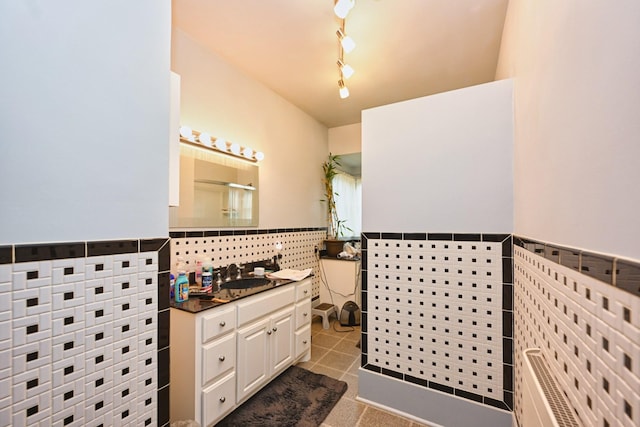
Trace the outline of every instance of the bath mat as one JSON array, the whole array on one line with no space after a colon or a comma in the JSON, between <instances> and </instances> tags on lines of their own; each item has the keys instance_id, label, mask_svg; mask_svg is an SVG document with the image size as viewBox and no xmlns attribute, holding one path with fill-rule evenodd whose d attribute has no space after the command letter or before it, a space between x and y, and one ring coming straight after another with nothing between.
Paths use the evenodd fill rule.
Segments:
<instances>
[{"instance_id":1,"label":"bath mat","mask_svg":"<svg viewBox=\"0 0 640 427\"><path fill-rule=\"evenodd\" d=\"M277 426L316 427L321 424L347 389L347 383L321 374L317 374L303 368L292 366L281 374L239 407L218 423L217 426Z\"/></svg>"}]
</instances>

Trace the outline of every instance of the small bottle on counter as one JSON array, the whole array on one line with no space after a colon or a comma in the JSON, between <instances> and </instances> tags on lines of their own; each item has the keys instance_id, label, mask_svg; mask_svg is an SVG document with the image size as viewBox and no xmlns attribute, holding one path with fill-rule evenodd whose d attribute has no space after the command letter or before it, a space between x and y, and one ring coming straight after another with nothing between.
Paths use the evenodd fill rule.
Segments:
<instances>
[{"instance_id":1,"label":"small bottle on counter","mask_svg":"<svg viewBox=\"0 0 640 427\"><path fill-rule=\"evenodd\" d=\"M202 258L198 257L195 262L195 282L198 286L202 286L202 274L203 270L202 265L203 265Z\"/></svg>"},{"instance_id":2,"label":"small bottle on counter","mask_svg":"<svg viewBox=\"0 0 640 427\"><path fill-rule=\"evenodd\" d=\"M189 281L185 271L181 271L178 273L178 277L175 284L175 298L176 302L183 302L188 300L189 296Z\"/></svg>"},{"instance_id":3,"label":"small bottle on counter","mask_svg":"<svg viewBox=\"0 0 640 427\"><path fill-rule=\"evenodd\" d=\"M175 276L172 272L170 275L170 299L174 299L175 297Z\"/></svg>"},{"instance_id":4,"label":"small bottle on counter","mask_svg":"<svg viewBox=\"0 0 640 427\"><path fill-rule=\"evenodd\" d=\"M211 273L207 271L203 271L202 276L202 283L201 292L206 293L211 293L212 291L213 278Z\"/></svg>"}]
</instances>

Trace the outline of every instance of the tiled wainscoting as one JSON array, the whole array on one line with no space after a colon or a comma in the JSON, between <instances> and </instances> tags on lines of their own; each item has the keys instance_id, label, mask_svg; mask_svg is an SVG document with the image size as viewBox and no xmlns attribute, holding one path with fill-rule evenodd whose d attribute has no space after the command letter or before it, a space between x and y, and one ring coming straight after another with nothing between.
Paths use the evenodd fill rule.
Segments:
<instances>
[{"instance_id":1,"label":"tiled wainscoting","mask_svg":"<svg viewBox=\"0 0 640 427\"><path fill-rule=\"evenodd\" d=\"M514 237L515 329L516 392L515 411L520 427L528 427L522 412L522 395L523 349L540 348L553 375L586 426L640 426L640 264L521 238Z\"/></svg>"},{"instance_id":2,"label":"tiled wainscoting","mask_svg":"<svg viewBox=\"0 0 640 427\"><path fill-rule=\"evenodd\" d=\"M169 251L168 238L161 239L65 243L5 246L0 247L0 391L0 425L27 426L122 426L168 425L169 371Z\"/></svg>"},{"instance_id":3,"label":"tiled wainscoting","mask_svg":"<svg viewBox=\"0 0 640 427\"><path fill-rule=\"evenodd\" d=\"M420 386L505 410L512 410L513 404L512 327L513 323L512 238L507 234L363 233L363 280L362 365L365 369Z\"/></svg>"},{"instance_id":4,"label":"tiled wainscoting","mask_svg":"<svg viewBox=\"0 0 640 427\"><path fill-rule=\"evenodd\" d=\"M326 228L293 228L291 229L261 229L209 231L171 231L171 270L175 272L175 267L178 257L182 257L189 266L194 265L198 256L210 257L215 267L226 266L232 263L241 264L263 260L271 259L277 254L276 243L282 244L281 257L278 262L281 268L301 269L312 268L316 274L313 278L312 287L314 297L319 295L320 277L318 273L318 258L314 247L322 248L322 242L326 237Z\"/></svg>"}]
</instances>

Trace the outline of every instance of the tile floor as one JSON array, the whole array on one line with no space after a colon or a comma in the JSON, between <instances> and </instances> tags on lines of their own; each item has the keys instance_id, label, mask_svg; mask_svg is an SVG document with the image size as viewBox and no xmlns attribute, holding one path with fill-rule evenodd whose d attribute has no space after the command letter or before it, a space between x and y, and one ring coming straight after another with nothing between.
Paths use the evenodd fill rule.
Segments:
<instances>
[{"instance_id":1,"label":"tile floor","mask_svg":"<svg viewBox=\"0 0 640 427\"><path fill-rule=\"evenodd\" d=\"M356 401L358 390L358 370L360 362L360 349L356 346L360 338L360 328L355 326L354 331L344 332L340 331L353 329L349 327L343 327L332 317L330 329L322 329L321 317L314 317L312 324L312 356L310 361L298 364L298 366L344 381L348 384L348 389L323 423L321 427L374 427L379 426L390 427L429 427L419 423L376 408L366 404Z\"/></svg>"}]
</instances>

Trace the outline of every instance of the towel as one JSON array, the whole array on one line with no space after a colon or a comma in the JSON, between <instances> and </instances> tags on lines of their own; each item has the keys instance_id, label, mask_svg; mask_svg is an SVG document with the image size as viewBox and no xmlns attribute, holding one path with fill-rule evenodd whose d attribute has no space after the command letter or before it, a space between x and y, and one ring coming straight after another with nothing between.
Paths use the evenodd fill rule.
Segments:
<instances>
[{"instance_id":1,"label":"towel","mask_svg":"<svg viewBox=\"0 0 640 427\"><path fill-rule=\"evenodd\" d=\"M289 280L298 281L302 280L307 277L312 273L312 267L304 270L300 270L286 269L271 273L267 275L269 278L278 279L282 279Z\"/></svg>"}]
</instances>

